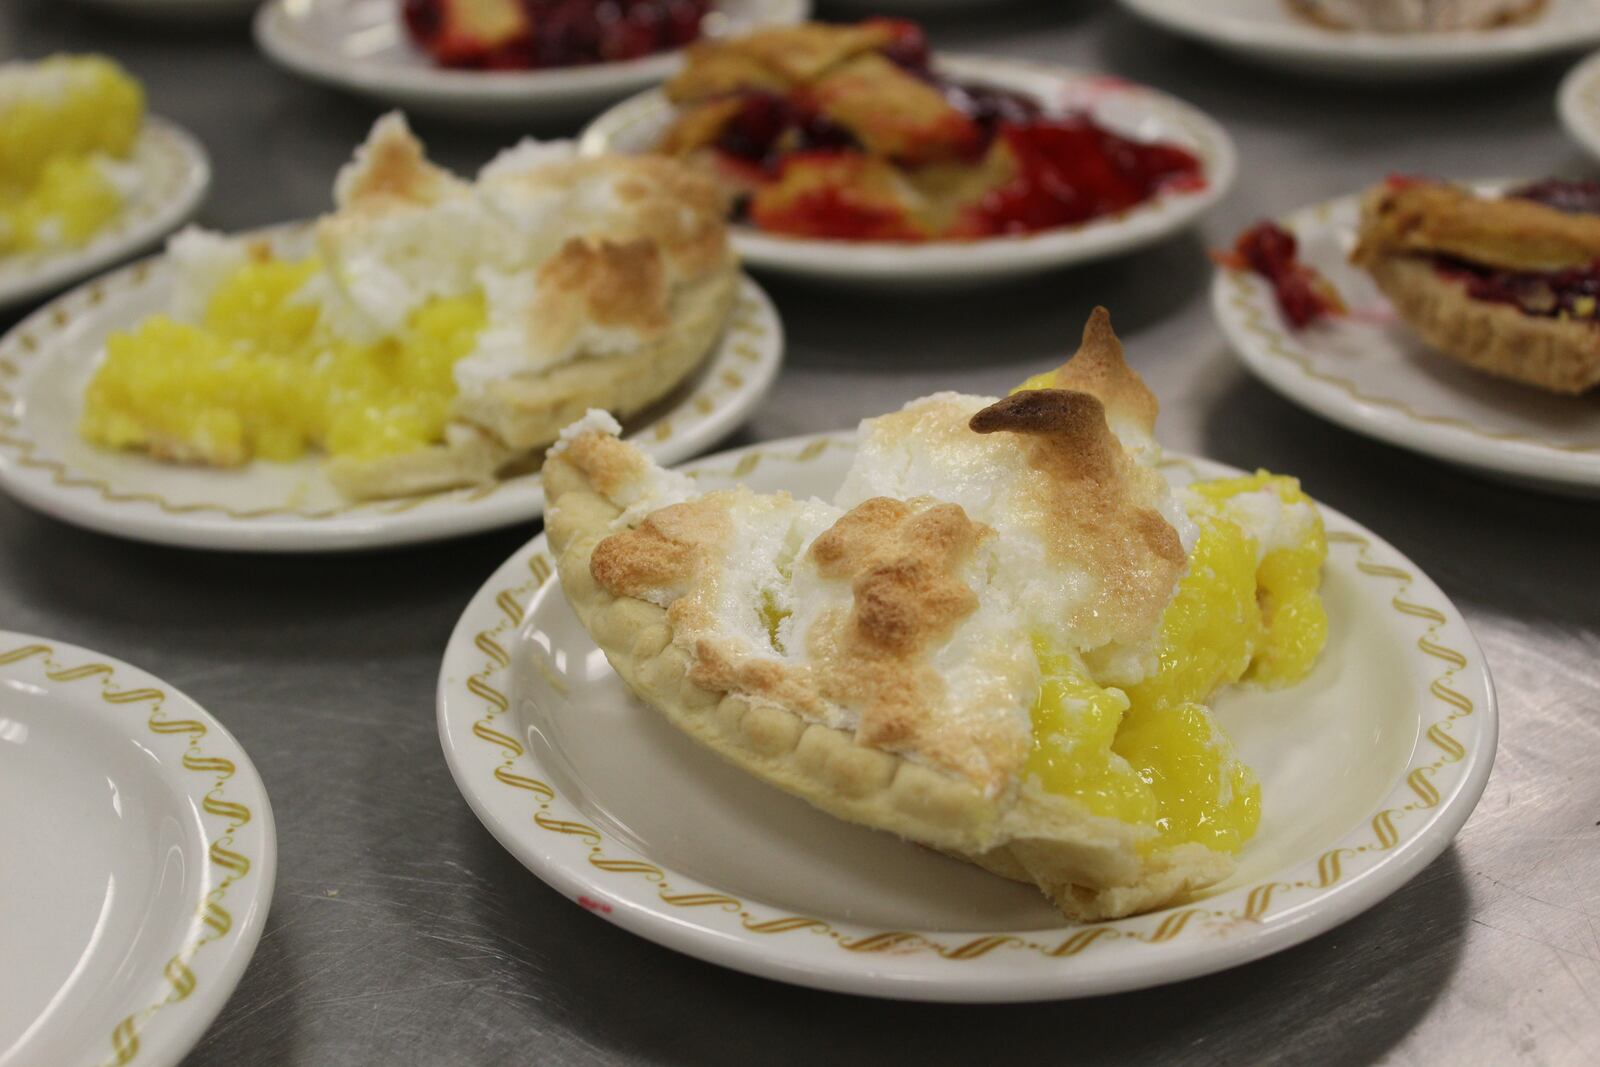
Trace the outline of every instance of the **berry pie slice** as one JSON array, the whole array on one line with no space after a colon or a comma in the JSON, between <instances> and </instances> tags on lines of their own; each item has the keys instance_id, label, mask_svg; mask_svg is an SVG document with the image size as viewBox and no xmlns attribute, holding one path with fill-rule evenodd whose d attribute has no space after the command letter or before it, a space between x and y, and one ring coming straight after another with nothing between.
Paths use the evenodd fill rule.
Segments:
<instances>
[{"instance_id":1,"label":"berry pie slice","mask_svg":"<svg viewBox=\"0 0 1600 1067\"><path fill-rule=\"evenodd\" d=\"M1030 96L993 86L952 81L937 71L919 27L903 20L875 19L852 25L813 23L763 30L738 39L699 42L690 49L685 67L665 88L678 112L656 149L703 167L736 193L736 217L770 233L849 240L921 241L1035 233L1126 211L1169 190L1195 190L1206 184L1199 159L1179 145L1133 139L1104 128L1083 112L1052 109Z\"/></svg>"},{"instance_id":2,"label":"berry pie slice","mask_svg":"<svg viewBox=\"0 0 1600 1067\"><path fill-rule=\"evenodd\" d=\"M1446 183L1393 178L1366 193L1353 262L1367 271L1406 323L1438 350L1481 371L1559 393L1580 394L1600 383L1600 183L1549 180L1491 196Z\"/></svg>"}]
</instances>

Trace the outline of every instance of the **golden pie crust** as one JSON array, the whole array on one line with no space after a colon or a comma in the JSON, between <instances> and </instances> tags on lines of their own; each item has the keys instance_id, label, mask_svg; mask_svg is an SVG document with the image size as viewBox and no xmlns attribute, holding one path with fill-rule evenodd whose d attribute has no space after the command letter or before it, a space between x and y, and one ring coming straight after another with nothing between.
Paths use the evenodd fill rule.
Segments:
<instances>
[{"instance_id":1,"label":"golden pie crust","mask_svg":"<svg viewBox=\"0 0 1600 1067\"><path fill-rule=\"evenodd\" d=\"M691 48L682 70L664 88L679 113L658 144L658 152L686 157L716 142L741 107L735 93L769 92L781 95L801 89L824 117L850 131L868 154L912 165L965 158L980 141L977 125L939 90L897 65L878 51L895 40L895 30L880 20L853 25L806 24L762 30L742 38L703 42Z\"/></svg>"},{"instance_id":2,"label":"golden pie crust","mask_svg":"<svg viewBox=\"0 0 1600 1067\"><path fill-rule=\"evenodd\" d=\"M1152 849L1153 829L1094 815L1075 800L1046 792L1020 773L1030 739L981 734L939 715L942 688L927 653L976 604L974 592L954 575L973 549L995 533L955 505L933 500L868 499L845 513L806 550L819 570L851 582L851 609L810 629L812 671L781 662L730 655L706 620L720 553L730 550L730 503L748 490L717 491L637 517L628 511L648 460L609 433L579 432L550 457L544 469L548 532L563 590L589 632L630 689L678 727L733 764L837 817L899 835L1037 886L1071 919L1110 919L1161 906L1228 874L1232 859L1198 844ZM1058 389L1015 394L979 414L971 431L1014 436L1018 448L1035 451L1061 493L1126 520L1120 536L1143 547L1101 545L1106 568L1126 567L1131 588L1149 564L1183 566L1176 532L1149 509L1133 466L1105 424L1108 407L1125 419L1153 411L1153 399L1120 357L1102 309L1085 335L1092 352L1075 382L1106 395ZM828 719L829 686L865 695L859 723L842 725Z\"/></svg>"},{"instance_id":3,"label":"golden pie crust","mask_svg":"<svg viewBox=\"0 0 1600 1067\"><path fill-rule=\"evenodd\" d=\"M1438 351L1488 374L1562 394L1581 394L1600 384L1600 327L1591 321L1527 315L1515 306L1470 298L1461 283L1440 274L1429 259L1400 255L1381 257L1368 265L1368 272L1405 323Z\"/></svg>"},{"instance_id":4,"label":"golden pie crust","mask_svg":"<svg viewBox=\"0 0 1600 1067\"><path fill-rule=\"evenodd\" d=\"M678 105L698 102L741 90L769 90L779 92L815 81L852 58L879 50L893 41L896 33L887 23L870 21L849 25L808 22L790 26L772 27L727 40L702 40L689 47L683 68L663 85L669 100Z\"/></svg>"},{"instance_id":5,"label":"golden pie crust","mask_svg":"<svg viewBox=\"0 0 1600 1067\"><path fill-rule=\"evenodd\" d=\"M1600 217L1564 212L1533 201L1481 197L1459 187L1440 183L1384 184L1372 189L1363 200L1357 243L1350 260L1365 269L1405 323L1439 352L1488 374L1563 394L1580 394L1600 384L1600 326L1593 321L1526 314L1514 305L1471 298L1462 283L1438 272L1431 256L1445 255L1499 270L1539 273L1588 266L1600 258Z\"/></svg>"},{"instance_id":6,"label":"golden pie crust","mask_svg":"<svg viewBox=\"0 0 1600 1067\"><path fill-rule=\"evenodd\" d=\"M1363 197L1357 247L1351 253L1352 262L1365 267L1381 256L1397 254L1442 254L1500 270L1540 272L1586 267L1600 257L1600 216L1565 212L1531 200L1480 196L1459 186L1441 182L1382 182Z\"/></svg>"}]
</instances>

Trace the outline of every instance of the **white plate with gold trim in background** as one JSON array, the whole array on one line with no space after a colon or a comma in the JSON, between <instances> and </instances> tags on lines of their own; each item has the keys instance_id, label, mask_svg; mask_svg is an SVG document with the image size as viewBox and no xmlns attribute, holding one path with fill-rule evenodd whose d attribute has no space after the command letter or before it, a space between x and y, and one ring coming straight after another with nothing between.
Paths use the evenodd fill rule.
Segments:
<instances>
[{"instance_id":1,"label":"white plate with gold trim in background","mask_svg":"<svg viewBox=\"0 0 1600 1067\"><path fill-rule=\"evenodd\" d=\"M787 274L892 289L941 288L983 284L1122 254L1170 237L1196 222L1230 190L1236 174L1237 153L1225 129L1198 109L1164 92L1109 76L1017 59L938 54L932 63L938 71L959 81L995 86L1033 96L1050 110L1083 111L1112 131L1143 141L1166 141L1192 151L1201 161L1204 186L1192 189L1168 189L1122 213L1034 233L967 240L932 240L919 243L799 238L767 233L747 224L732 227L735 246L748 266ZM646 152L657 143L677 112L661 90L650 90L617 105L591 122L578 141L586 154Z\"/></svg>"},{"instance_id":2,"label":"white plate with gold trim in background","mask_svg":"<svg viewBox=\"0 0 1600 1067\"><path fill-rule=\"evenodd\" d=\"M417 113L461 120L497 122L585 118L610 101L669 77L682 59L676 50L625 61L526 71L445 69L412 43L402 22L399 0L266 0L257 12L253 28L258 46L273 62L298 75ZM810 12L810 0L722 0L703 27L708 35L737 34L761 26L802 22Z\"/></svg>"},{"instance_id":3,"label":"white plate with gold trim in background","mask_svg":"<svg viewBox=\"0 0 1600 1067\"><path fill-rule=\"evenodd\" d=\"M179 1063L223 1008L253 953L268 913L275 877L276 847L271 807L256 771L234 738L199 705L154 677L117 660L57 641L0 631L0 827L0 947L0 1065L132 1064L166 1067Z\"/></svg>"},{"instance_id":4,"label":"white plate with gold trim in background","mask_svg":"<svg viewBox=\"0 0 1600 1067\"><path fill-rule=\"evenodd\" d=\"M1573 67L1563 79L1557 94L1557 106L1558 114L1568 134L1594 158L1600 159L1600 53L1595 53Z\"/></svg>"},{"instance_id":5,"label":"white plate with gold trim in background","mask_svg":"<svg viewBox=\"0 0 1600 1067\"><path fill-rule=\"evenodd\" d=\"M502 845L551 886L597 916L676 950L743 971L819 988L897 998L952 1001L1015 1001L1084 996L1162 984L1247 962L1307 939L1378 903L1440 855L1466 820L1487 782L1497 738L1496 705L1484 656L1457 610L1417 567L1353 520L1323 508L1331 548L1322 589L1330 620L1330 639L1313 674L1290 690L1231 690L1216 702L1216 714L1262 782L1262 823L1231 878L1194 899L1148 915L1092 925L1071 925L1035 891L893 837L836 820L726 764L630 696L563 597L544 536L531 541L496 572L468 606L448 644L439 679L438 722L446 759L468 803ZM831 497L849 467L855 438L841 434L799 438L721 454L688 466L709 489L742 482L757 490ZM1176 482L1239 473L1207 461L1172 460L1163 467Z\"/></svg>"},{"instance_id":6,"label":"white plate with gold trim in background","mask_svg":"<svg viewBox=\"0 0 1600 1067\"><path fill-rule=\"evenodd\" d=\"M168 306L172 275L164 256L155 257L91 282L37 311L0 340L0 488L45 514L106 533L176 546L237 551L302 552L363 549L441 539L534 520L542 514L543 497L537 473L509 477L485 486L355 504L343 499L322 471L320 455L288 463L257 462L229 470L161 463L139 453L106 450L83 441L76 429L84 391L101 357L106 336ZM734 431L766 394L782 363L783 331L775 309L760 287L745 277L727 326L701 366L666 399L628 422L628 431L640 446L663 462L674 463L706 449ZM304 249L305 227L283 227L264 232L285 254Z\"/></svg>"},{"instance_id":7,"label":"white plate with gold trim in background","mask_svg":"<svg viewBox=\"0 0 1600 1067\"><path fill-rule=\"evenodd\" d=\"M1542 490L1585 496L1600 495L1600 396L1559 396L1481 373L1431 349L1402 323L1367 274L1347 261L1359 220L1359 196L1350 196L1302 209L1279 222L1297 237L1301 258L1333 283L1352 313L1296 331L1284 319L1266 280L1248 272L1219 269L1212 285L1213 310L1220 328L1252 374L1287 398L1346 429L1493 477ZM1485 183L1486 192L1510 183Z\"/></svg>"},{"instance_id":8,"label":"white plate with gold trim in background","mask_svg":"<svg viewBox=\"0 0 1600 1067\"><path fill-rule=\"evenodd\" d=\"M1600 44L1600 0L1547 0L1541 13L1523 23L1489 29L1440 32L1364 32L1327 28L1295 15L1282 0L1121 0L1124 6L1150 23L1262 65L1297 75L1313 75L1374 82L1404 82L1464 76L1544 60Z\"/></svg>"},{"instance_id":9,"label":"white plate with gold trim in background","mask_svg":"<svg viewBox=\"0 0 1600 1067\"><path fill-rule=\"evenodd\" d=\"M126 161L135 177L127 200L116 218L81 247L0 254L0 310L35 300L148 248L192 217L205 197L211 178L210 162L202 146L189 132L158 118L147 117Z\"/></svg>"}]
</instances>

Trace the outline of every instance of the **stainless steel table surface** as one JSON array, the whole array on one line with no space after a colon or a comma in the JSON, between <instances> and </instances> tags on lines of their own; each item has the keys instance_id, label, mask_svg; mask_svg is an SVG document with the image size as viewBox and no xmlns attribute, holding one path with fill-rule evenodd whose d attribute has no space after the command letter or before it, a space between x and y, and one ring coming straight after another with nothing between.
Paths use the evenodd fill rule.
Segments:
<instances>
[{"instance_id":1,"label":"stainless steel table surface","mask_svg":"<svg viewBox=\"0 0 1600 1067\"><path fill-rule=\"evenodd\" d=\"M1552 96L1566 60L1436 88L1369 89L1302 83L1254 70L1143 27L1109 3L1060 1L931 20L938 46L1074 63L1147 82L1182 95L1228 125L1242 154L1239 186L1197 232L1127 257L984 293L902 300L770 282L791 340L782 379L732 444L845 426L935 388L998 392L1063 356L1092 304L1108 304L1137 366L1161 399L1164 442L1238 465L1295 472L1317 496L1371 526L1418 562L1463 609L1488 654L1502 702L1501 748L1486 796L1452 848L1404 889L1357 919L1302 946L1230 972L1152 990L1078 1002L985 1007L901 1004L790 988L682 957L607 924L545 887L490 838L452 784L435 737L434 684L447 633L476 587L536 526L402 551L308 559L218 555L143 546L66 527L0 498L0 626L81 644L135 662L196 697L236 734L258 766L275 806L280 852L276 895L261 945L239 988L188 1064L777 1063L1014 1062L1600 1064L1600 506L1504 488L1329 426L1253 382L1232 358L1210 319L1206 252L1254 218L1351 190L1392 171L1461 175L1595 173L1557 127ZM0 0L0 55L89 48L113 53L146 82L152 108L195 131L211 148L217 179L200 220L225 231L323 211L334 172L379 109L282 74L257 57L242 26L182 34L113 19L62 0ZM446 162L472 168L520 131L465 130L422 120L418 128Z\"/></svg>"}]
</instances>

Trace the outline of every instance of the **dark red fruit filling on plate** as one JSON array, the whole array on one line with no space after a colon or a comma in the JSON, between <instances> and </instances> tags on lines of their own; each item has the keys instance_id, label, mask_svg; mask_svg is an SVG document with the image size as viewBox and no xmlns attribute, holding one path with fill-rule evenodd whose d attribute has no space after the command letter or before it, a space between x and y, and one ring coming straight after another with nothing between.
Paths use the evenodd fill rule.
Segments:
<instances>
[{"instance_id":1,"label":"dark red fruit filling on plate","mask_svg":"<svg viewBox=\"0 0 1600 1067\"><path fill-rule=\"evenodd\" d=\"M850 131L815 112L798 106L781 93L751 92L742 96L739 110L724 130L716 145L719 150L741 163L755 166L768 173L776 173L785 155L818 150L858 148L858 142Z\"/></svg>"},{"instance_id":2,"label":"dark red fruit filling on plate","mask_svg":"<svg viewBox=\"0 0 1600 1067\"><path fill-rule=\"evenodd\" d=\"M1548 179L1514 189L1506 193L1507 197L1534 201L1567 213L1582 214L1600 214L1600 181L1580 181L1560 179Z\"/></svg>"},{"instance_id":3,"label":"dark red fruit filling on plate","mask_svg":"<svg viewBox=\"0 0 1600 1067\"><path fill-rule=\"evenodd\" d=\"M1284 317L1297 329L1306 327L1320 318L1341 315L1346 309L1334 287L1315 269L1299 260L1296 237L1271 221L1262 221L1239 235L1232 250L1215 254L1213 258L1224 268L1256 272L1269 281Z\"/></svg>"},{"instance_id":4,"label":"dark red fruit filling on plate","mask_svg":"<svg viewBox=\"0 0 1600 1067\"><path fill-rule=\"evenodd\" d=\"M963 237L1032 233L1127 211L1165 190L1195 191L1206 186L1200 160L1178 145L1139 142L1110 131L1081 113L1045 119L1037 102L1021 94L987 86L940 82L950 99L976 123L982 135L964 161L976 165L997 138L1004 141L1016 162L1018 175L965 212L956 232ZM827 153L859 153L862 147L851 131L791 98L774 92L744 93L738 114L730 121L716 145L727 163L754 181L778 175L786 162ZM889 226L896 234L890 237L880 211L860 219L858 211L839 204L836 209L808 211L804 231L817 236L853 239L915 239L917 235L902 224Z\"/></svg>"},{"instance_id":5,"label":"dark red fruit filling on plate","mask_svg":"<svg viewBox=\"0 0 1600 1067\"><path fill-rule=\"evenodd\" d=\"M1593 320L1600 319L1600 260L1586 267L1553 272L1531 273L1499 270L1447 257L1435 257L1436 267L1442 275L1460 281L1472 299L1511 305L1532 316Z\"/></svg>"},{"instance_id":6,"label":"dark red fruit filling on plate","mask_svg":"<svg viewBox=\"0 0 1600 1067\"><path fill-rule=\"evenodd\" d=\"M701 22L712 6L710 0L402 0L403 20L413 40L444 67L472 69L533 69L582 65L634 59L686 45L700 36Z\"/></svg>"},{"instance_id":7,"label":"dark red fruit filling on plate","mask_svg":"<svg viewBox=\"0 0 1600 1067\"><path fill-rule=\"evenodd\" d=\"M1192 153L1173 145L1132 141L1100 126L1082 114L1056 119L1042 119L1026 124L1002 121L997 129L1019 163L1019 178L988 195L973 217L973 228L980 234L1030 233L1127 211L1166 189L1194 190L1204 187L1200 163Z\"/></svg>"}]
</instances>

